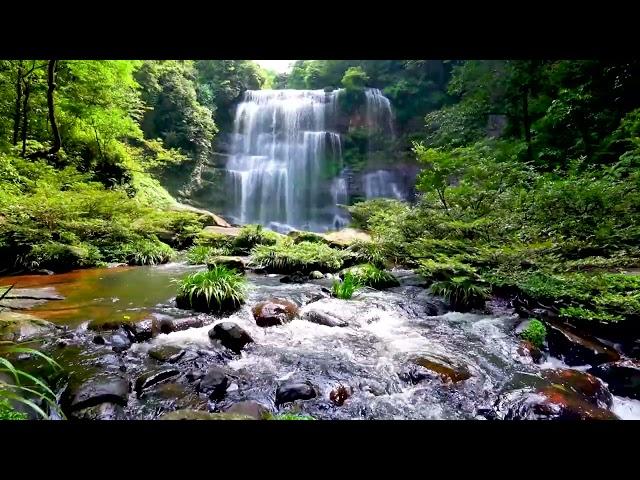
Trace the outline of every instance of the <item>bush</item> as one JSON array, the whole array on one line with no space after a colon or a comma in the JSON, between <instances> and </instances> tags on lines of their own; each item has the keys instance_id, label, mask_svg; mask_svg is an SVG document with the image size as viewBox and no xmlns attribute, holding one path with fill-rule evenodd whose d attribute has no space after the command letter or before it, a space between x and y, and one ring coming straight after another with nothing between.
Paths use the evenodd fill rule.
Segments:
<instances>
[{"instance_id":1,"label":"bush","mask_svg":"<svg viewBox=\"0 0 640 480\"><path fill-rule=\"evenodd\" d=\"M362 265L358 265L350 268L344 274L351 274L358 282L361 286L368 286L377 289L381 289L399 286L399 282L393 275L370 264L366 264Z\"/></svg>"},{"instance_id":2,"label":"bush","mask_svg":"<svg viewBox=\"0 0 640 480\"><path fill-rule=\"evenodd\" d=\"M347 272L343 277L342 281L334 281L332 288L332 293L334 297L346 300L352 298L353 294L361 287L359 280L351 273Z\"/></svg>"},{"instance_id":3,"label":"bush","mask_svg":"<svg viewBox=\"0 0 640 480\"><path fill-rule=\"evenodd\" d=\"M539 348L543 347L547 331L546 328L542 322L536 319L532 319L524 331L520 334L522 338L530 342L535 346Z\"/></svg>"},{"instance_id":4,"label":"bush","mask_svg":"<svg viewBox=\"0 0 640 480\"><path fill-rule=\"evenodd\" d=\"M356 240L346 249L352 253L355 260L360 262L364 262L372 264L379 268L384 268L386 263L386 258L384 249L380 244L373 242L369 242L360 240Z\"/></svg>"},{"instance_id":5,"label":"bush","mask_svg":"<svg viewBox=\"0 0 640 480\"><path fill-rule=\"evenodd\" d=\"M30 270L47 269L59 272L71 270L77 268L96 266L102 264L102 256L98 249L92 245L84 244L70 245L52 241L45 243L33 245L28 254L18 259L18 263Z\"/></svg>"},{"instance_id":6,"label":"bush","mask_svg":"<svg viewBox=\"0 0 640 480\"><path fill-rule=\"evenodd\" d=\"M350 257L350 253L342 250L338 250L321 243L302 242L294 245L281 242L281 243L269 246L263 245L256 246L251 253L253 263L276 273L291 273L299 271L305 273L317 270L324 272L333 272L338 270L342 267L345 260Z\"/></svg>"},{"instance_id":7,"label":"bush","mask_svg":"<svg viewBox=\"0 0 640 480\"><path fill-rule=\"evenodd\" d=\"M223 266L215 266L209 270L192 273L186 277L179 283L176 303L179 308L195 310L208 313L222 313L237 310L245 302L247 284L246 279L240 274Z\"/></svg>"}]
</instances>

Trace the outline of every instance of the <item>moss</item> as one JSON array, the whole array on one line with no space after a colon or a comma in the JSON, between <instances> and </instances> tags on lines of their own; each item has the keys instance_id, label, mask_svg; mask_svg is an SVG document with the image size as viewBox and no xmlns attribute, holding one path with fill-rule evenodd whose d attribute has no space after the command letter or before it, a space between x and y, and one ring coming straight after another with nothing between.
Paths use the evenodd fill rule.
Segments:
<instances>
[{"instance_id":1,"label":"moss","mask_svg":"<svg viewBox=\"0 0 640 480\"><path fill-rule=\"evenodd\" d=\"M269 270L276 273L291 273L299 271L306 273L316 270L324 272L335 272L342 267L346 259L352 257L348 252L332 248L324 244L308 242L302 242L298 244L288 244L283 242L272 246L262 245L256 246L251 253L252 262Z\"/></svg>"}]
</instances>

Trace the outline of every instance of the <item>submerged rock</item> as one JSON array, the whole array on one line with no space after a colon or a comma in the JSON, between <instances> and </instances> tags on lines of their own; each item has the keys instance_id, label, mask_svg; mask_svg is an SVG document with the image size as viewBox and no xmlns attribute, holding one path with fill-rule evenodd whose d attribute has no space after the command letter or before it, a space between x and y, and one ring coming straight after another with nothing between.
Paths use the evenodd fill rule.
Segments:
<instances>
[{"instance_id":1,"label":"submerged rock","mask_svg":"<svg viewBox=\"0 0 640 480\"><path fill-rule=\"evenodd\" d=\"M131 342L129 338L125 335L121 334L115 334L110 337L109 342L111 346L113 351L118 353L126 350L131 347Z\"/></svg>"},{"instance_id":2,"label":"submerged rock","mask_svg":"<svg viewBox=\"0 0 640 480\"><path fill-rule=\"evenodd\" d=\"M640 366L630 362L619 362L600 365L590 369L589 373L597 376L605 381L608 385L609 389L613 394L638 400L640 400Z\"/></svg>"},{"instance_id":3,"label":"submerged rock","mask_svg":"<svg viewBox=\"0 0 640 480\"><path fill-rule=\"evenodd\" d=\"M567 364L571 366L583 365L587 364L594 365L610 362L614 362L620 359L620 355L612 348L606 345L597 339L592 337L577 333L567 326L562 326L555 324L547 324L547 342L550 354L560 358Z\"/></svg>"},{"instance_id":4,"label":"submerged rock","mask_svg":"<svg viewBox=\"0 0 640 480\"><path fill-rule=\"evenodd\" d=\"M203 318L198 316L182 318L176 318L166 315L155 315L152 321L151 328L151 332L152 336L162 333L163 334L168 334L177 331L183 331L192 328L199 328L205 325Z\"/></svg>"},{"instance_id":5,"label":"submerged rock","mask_svg":"<svg viewBox=\"0 0 640 480\"><path fill-rule=\"evenodd\" d=\"M342 406L347 399L352 395L353 389L340 384L336 388L332 389L329 395L329 399L337 406Z\"/></svg>"},{"instance_id":6,"label":"submerged rock","mask_svg":"<svg viewBox=\"0 0 640 480\"><path fill-rule=\"evenodd\" d=\"M43 320L35 316L27 314L8 311L0 311L0 341L20 342L28 339L45 336L55 331L56 327L53 323Z\"/></svg>"},{"instance_id":7,"label":"submerged rock","mask_svg":"<svg viewBox=\"0 0 640 480\"><path fill-rule=\"evenodd\" d=\"M466 366L457 364L449 359L438 355L421 355L410 360L412 364L402 376L404 379L413 383L417 383L423 380L433 378L438 378L447 383L457 383L469 379L472 375Z\"/></svg>"},{"instance_id":8,"label":"submerged rock","mask_svg":"<svg viewBox=\"0 0 640 480\"><path fill-rule=\"evenodd\" d=\"M261 420L268 416L270 410L265 406L255 401L243 401L233 404L224 411L231 414L242 415L258 420Z\"/></svg>"},{"instance_id":9,"label":"submerged rock","mask_svg":"<svg viewBox=\"0 0 640 480\"><path fill-rule=\"evenodd\" d=\"M315 389L310 382L288 382L278 387L276 391L276 400L275 402L277 406L297 400L306 400L311 399L317 396Z\"/></svg>"},{"instance_id":10,"label":"submerged rock","mask_svg":"<svg viewBox=\"0 0 640 480\"><path fill-rule=\"evenodd\" d=\"M553 385L576 394L581 395L584 400L596 406L603 408L610 408L613 403L613 397L603 382L591 374L571 369L552 369L542 371L542 377Z\"/></svg>"},{"instance_id":11,"label":"submerged rock","mask_svg":"<svg viewBox=\"0 0 640 480\"><path fill-rule=\"evenodd\" d=\"M225 370L219 367L214 366L209 368L205 375L203 376L198 385L198 391L204 393L208 394L210 399L215 400L220 400L225 394L230 382L229 378Z\"/></svg>"},{"instance_id":12,"label":"submerged rock","mask_svg":"<svg viewBox=\"0 0 640 480\"><path fill-rule=\"evenodd\" d=\"M548 386L536 390L526 389L521 389L508 392L500 396L495 407L497 418L509 420L612 420L618 419L616 415L605 409L594 405L584 400L582 396L570 391L554 386Z\"/></svg>"},{"instance_id":13,"label":"submerged rock","mask_svg":"<svg viewBox=\"0 0 640 480\"><path fill-rule=\"evenodd\" d=\"M310 322L331 327L344 327L348 326L348 322L337 317L331 314L318 310L306 310L302 316L302 318Z\"/></svg>"},{"instance_id":14,"label":"submerged rock","mask_svg":"<svg viewBox=\"0 0 640 480\"><path fill-rule=\"evenodd\" d=\"M217 340L224 346L238 354L244 348L246 344L254 342L252 338L246 331L236 324L232 322L222 322L215 325L208 333L209 338L213 340Z\"/></svg>"},{"instance_id":15,"label":"submerged rock","mask_svg":"<svg viewBox=\"0 0 640 480\"><path fill-rule=\"evenodd\" d=\"M128 402L128 394L130 390L130 384L128 380L118 375L108 374L102 374L80 383L72 382L63 393L61 402L64 410L71 412L95 406L104 403L113 403L122 406L126 406Z\"/></svg>"},{"instance_id":16,"label":"submerged rock","mask_svg":"<svg viewBox=\"0 0 640 480\"><path fill-rule=\"evenodd\" d=\"M72 413L73 418L81 420L101 421L118 420L125 420L126 416L122 407L118 404L106 402L108 403L102 403L98 405L83 409Z\"/></svg>"},{"instance_id":17,"label":"submerged rock","mask_svg":"<svg viewBox=\"0 0 640 480\"><path fill-rule=\"evenodd\" d=\"M175 369L164 369L160 370L155 370L141 375L136 379L135 386L135 390L138 397L140 397L144 391L161 382L174 377L180 374L180 371Z\"/></svg>"},{"instance_id":18,"label":"submerged rock","mask_svg":"<svg viewBox=\"0 0 640 480\"><path fill-rule=\"evenodd\" d=\"M289 301L280 299L272 299L256 304L252 310L253 315L257 325L262 327L266 327L280 325L292 320L298 313L298 307L293 303Z\"/></svg>"},{"instance_id":19,"label":"submerged rock","mask_svg":"<svg viewBox=\"0 0 640 480\"><path fill-rule=\"evenodd\" d=\"M174 363L181 359L185 355L185 350L181 349L181 348L169 345L161 345L152 348L148 351L148 355L152 358L159 361L163 362Z\"/></svg>"}]
</instances>

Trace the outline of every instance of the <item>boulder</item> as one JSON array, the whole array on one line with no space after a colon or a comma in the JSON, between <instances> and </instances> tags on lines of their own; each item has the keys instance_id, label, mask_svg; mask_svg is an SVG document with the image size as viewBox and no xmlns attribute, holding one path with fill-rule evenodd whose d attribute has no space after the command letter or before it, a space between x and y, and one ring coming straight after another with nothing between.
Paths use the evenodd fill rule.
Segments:
<instances>
[{"instance_id":1,"label":"boulder","mask_svg":"<svg viewBox=\"0 0 640 480\"><path fill-rule=\"evenodd\" d=\"M213 366L208 369L206 373L201 379L197 387L198 391L209 395L209 398L213 400L219 400L223 398L230 383L229 378L225 370L219 367Z\"/></svg>"},{"instance_id":2,"label":"boulder","mask_svg":"<svg viewBox=\"0 0 640 480\"><path fill-rule=\"evenodd\" d=\"M203 318L198 316L182 318L176 318L166 315L155 314L151 324L151 334L154 336L160 333L167 334L177 331L181 331L193 328L198 328L204 326L204 322Z\"/></svg>"},{"instance_id":3,"label":"boulder","mask_svg":"<svg viewBox=\"0 0 640 480\"><path fill-rule=\"evenodd\" d=\"M216 256L207 261L207 267L210 269L214 267L219 265L227 267L229 269L233 269L239 272L244 272L248 265L249 261L249 257L243 256Z\"/></svg>"},{"instance_id":4,"label":"boulder","mask_svg":"<svg viewBox=\"0 0 640 480\"><path fill-rule=\"evenodd\" d=\"M568 326L561 326L554 323L547 323L547 334L546 338L550 354L553 356L561 358L568 366L586 365L584 364L597 365L609 362L614 362L620 359L620 356L616 350L606 345L597 339L583 334L579 334Z\"/></svg>"},{"instance_id":5,"label":"boulder","mask_svg":"<svg viewBox=\"0 0 640 480\"><path fill-rule=\"evenodd\" d=\"M315 389L310 382L288 382L278 387L276 391L276 398L275 402L277 406L298 400L306 400L311 399L317 396Z\"/></svg>"},{"instance_id":6,"label":"boulder","mask_svg":"<svg viewBox=\"0 0 640 480\"><path fill-rule=\"evenodd\" d=\"M589 373L595 375L603 380L607 383L609 389L613 394L638 400L640 400L640 366L631 362L618 362L599 365L590 369Z\"/></svg>"},{"instance_id":7,"label":"boulder","mask_svg":"<svg viewBox=\"0 0 640 480\"><path fill-rule=\"evenodd\" d=\"M64 410L68 412L73 412L95 406L104 403L112 403L125 407L128 402L128 394L130 390L130 384L128 380L118 375L102 373L83 382L71 382L63 394L61 402Z\"/></svg>"},{"instance_id":8,"label":"boulder","mask_svg":"<svg viewBox=\"0 0 640 480\"><path fill-rule=\"evenodd\" d=\"M298 313L298 306L289 301L276 298L261 302L255 305L252 310L255 321L258 326L265 327L280 325L292 320Z\"/></svg>"},{"instance_id":9,"label":"boulder","mask_svg":"<svg viewBox=\"0 0 640 480\"><path fill-rule=\"evenodd\" d=\"M186 351L181 348L169 345L161 345L152 348L148 351L148 355L152 358L161 362L175 363L183 357Z\"/></svg>"},{"instance_id":10,"label":"boulder","mask_svg":"<svg viewBox=\"0 0 640 480\"><path fill-rule=\"evenodd\" d=\"M178 203L174 203L170 208L171 210L178 211L185 211L195 213L202 216L206 217L208 225L215 225L215 226L228 228L232 226L224 219L218 215L206 210L202 209L189 205Z\"/></svg>"},{"instance_id":11,"label":"boulder","mask_svg":"<svg viewBox=\"0 0 640 480\"><path fill-rule=\"evenodd\" d=\"M250 417L257 420L261 420L268 416L269 412L269 409L263 405L255 401L243 401L234 404L225 410L225 412L238 415L242 415Z\"/></svg>"},{"instance_id":12,"label":"boulder","mask_svg":"<svg viewBox=\"0 0 640 480\"><path fill-rule=\"evenodd\" d=\"M29 339L44 336L51 333L56 330L56 326L52 323L41 319L35 316L28 314L9 311L0 311L0 341L20 342Z\"/></svg>"},{"instance_id":13,"label":"boulder","mask_svg":"<svg viewBox=\"0 0 640 480\"><path fill-rule=\"evenodd\" d=\"M357 240L368 242L372 240L369 234L361 230L350 228L347 228L324 235L324 238L330 245L342 248L347 247Z\"/></svg>"},{"instance_id":14,"label":"boulder","mask_svg":"<svg viewBox=\"0 0 640 480\"><path fill-rule=\"evenodd\" d=\"M331 327L347 327L349 323L331 314L318 310L306 310L302 316L302 318L310 322Z\"/></svg>"},{"instance_id":15,"label":"boulder","mask_svg":"<svg viewBox=\"0 0 640 480\"><path fill-rule=\"evenodd\" d=\"M179 370L167 368L168 369L164 369L151 371L143 374L138 377L135 382L135 390L138 397L142 395L144 391L161 382L174 377L180 374Z\"/></svg>"},{"instance_id":16,"label":"boulder","mask_svg":"<svg viewBox=\"0 0 640 480\"><path fill-rule=\"evenodd\" d=\"M246 344L254 342L253 340L247 332L235 323L226 321L216 324L208 333L208 335L211 340L217 340L224 346L238 354L244 348Z\"/></svg>"},{"instance_id":17,"label":"boulder","mask_svg":"<svg viewBox=\"0 0 640 480\"><path fill-rule=\"evenodd\" d=\"M132 343L129 338L125 335L120 333L116 333L109 338L109 343L111 346L113 351L119 353L124 351L130 348Z\"/></svg>"},{"instance_id":18,"label":"boulder","mask_svg":"<svg viewBox=\"0 0 640 480\"><path fill-rule=\"evenodd\" d=\"M324 274L322 274L322 272L316 270L311 272L310 271L309 277L310 279L315 280L321 279L324 278Z\"/></svg>"},{"instance_id":19,"label":"boulder","mask_svg":"<svg viewBox=\"0 0 640 480\"><path fill-rule=\"evenodd\" d=\"M203 235L210 234L222 235L235 238L240 234L241 229L237 227L229 227L211 226L207 226L202 231Z\"/></svg>"},{"instance_id":20,"label":"boulder","mask_svg":"<svg viewBox=\"0 0 640 480\"><path fill-rule=\"evenodd\" d=\"M603 408L610 408L613 403L613 398L610 392L600 379L588 373L570 369L551 369L542 371L541 376L553 385L572 392L579 395L588 402L596 406Z\"/></svg>"}]
</instances>

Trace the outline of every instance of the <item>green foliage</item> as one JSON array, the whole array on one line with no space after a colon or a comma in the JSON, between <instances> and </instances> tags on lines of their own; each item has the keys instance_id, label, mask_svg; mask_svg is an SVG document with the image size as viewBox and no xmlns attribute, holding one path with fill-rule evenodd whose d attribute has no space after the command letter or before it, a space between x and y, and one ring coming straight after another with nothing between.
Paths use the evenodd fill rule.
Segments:
<instances>
[{"instance_id":1,"label":"green foliage","mask_svg":"<svg viewBox=\"0 0 640 480\"><path fill-rule=\"evenodd\" d=\"M197 234L195 241L196 245L206 246L208 247L224 249L230 251L232 251L234 247L233 244L233 237L226 235L210 232L203 230Z\"/></svg>"},{"instance_id":2,"label":"green foliage","mask_svg":"<svg viewBox=\"0 0 640 480\"><path fill-rule=\"evenodd\" d=\"M520 334L522 338L530 342L535 346L539 348L543 347L545 339L547 332L546 328L542 322L536 319L532 319L524 330Z\"/></svg>"},{"instance_id":3,"label":"green foliage","mask_svg":"<svg viewBox=\"0 0 640 480\"><path fill-rule=\"evenodd\" d=\"M236 310L243 304L246 298L247 283L244 276L231 269L221 266L215 266L209 270L196 272L185 277L179 284L176 301L179 308L190 308L200 311L218 313Z\"/></svg>"},{"instance_id":4,"label":"green foliage","mask_svg":"<svg viewBox=\"0 0 640 480\"><path fill-rule=\"evenodd\" d=\"M334 249L322 243L302 242L298 244L282 242L274 245L257 245L251 252L252 263L266 268L270 271L278 273L291 273L299 271L307 273L317 270L324 272L333 272L338 270L342 267L345 260L350 257L350 253L343 250Z\"/></svg>"},{"instance_id":5,"label":"green foliage","mask_svg":"<svg viewBox=\"0 0 640 480\"><path fill-rule=\"evenodd\" d=\"M377 242L369 242L360 240L356 240L346 249L351 252L355 260L359 262L369 263L378 268L384 268L386 263L385 248Z\"/></svg>"},{"instance_id":6,"label":"green foliage","mask_svg":"<svg viewBox=\"0 0 640 480\"><path fill-rule=\"evenodd\" d=\"M222 247L211 247L203 245L193 245L187 252L187 263L194 265L206 264L212 257L219 256L225 256L230 254L230 251L226 248Z\"/></svg>"},{"instance_id":7,"label":"green foliage","mask_svg":"<svg viewBox=\"0 0 640 480\"><path fill-rule=\"evenodd\" d=\"M616 315L601 311L595 311L579 307L562 307L559 312L559 316L563 318L573 319L602 322L604 323L617 322L624 319L624 317L620 315Z\"/></svg>"},{"instance_id":8,"label":"green foliage","mask_svg":"<svg viewBox=\"0 0 640 480\"><path fill-rule=\"evenodd\" d=\"M268 420L316 420L313 416L303 414L295 413L284 413L280 414L273 414L269 416Z\"/></svg>"},{"instance_id":9,"label":"green foliage","mask_svg":"<svg viewBox=\"0 0 640 480\"><path fill-rule=\"evenodd\" d=\"M332 286L332 295L337 298L346 300L351 299L353 295L362 285L358 277L350 272L347 272L343 277L341 281L335 280Z\"/></svg>"},{"instance_id":10,"label":"green foliage","mask_svg":"<svg viewBox=\"0 0 640 480\"><path fill-rule=\"evenodd\" d=\"M154 265L166 263L172 260L175 253L172 248L156 239L142 239L126 245L122 251L124 258L131 265Z\"/></svg>"},{"instance_id":11,"label":"green foliage","mask_svg":"<svg viewBox=\"0 0 640 480\"><path fill-rule=\"evenodd\" d=\"M257 245L275 245L276 243L282 236L275 232L265 229L260 225L245 225L241 230L239 234L233 242L236 249L247 252Z\"/></svg>"},{"instance_id":12,"label":"green foliage","mask_svg":"<svg viewBox=\"0 0 640 480\"><path fill-rule=\"evenodd\" d=\"M432 283L430 289L433 294L444 297L456 308L472 308L481 307L489 296L490 290L487 286L482 284L474 277L462 276L452 276L444 280L439 280Z\"/></svg>"},{"instance_id":13,"label":"green foliage","mask_svg":"<svg viewBox=\"0 0 640 480\"><path fill-rule=\"evenodd\" d=\"M368 286L377 289L381 289L398 286L399 284L398 280L390 273L380 269L371 264L365 264L352 267L346 271L345 275L351 274L361 286Z\"/></svg>"},{"instance_id":14,"label":"green foliage","mask_svg":"<svg viewBox=\"0 0 640 480\"><path fill-rule=\"evenodd\" d=\"M28 418L27 413L17 409L18 405L27 408L39 417L46 419L50 418L50 412L55 412L59 417L65 418L57 405L55 394L43 379L39 378L16 366L14 362L9 360L9 356L22 355L29 355L41 359L55 372L60 370L60 366L51 358L37 350L6 342L0 342L0 419L11 419L16 420Z\"/></svg>"}]
</instances>

